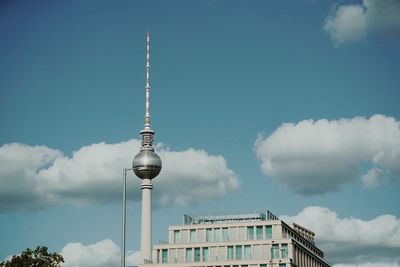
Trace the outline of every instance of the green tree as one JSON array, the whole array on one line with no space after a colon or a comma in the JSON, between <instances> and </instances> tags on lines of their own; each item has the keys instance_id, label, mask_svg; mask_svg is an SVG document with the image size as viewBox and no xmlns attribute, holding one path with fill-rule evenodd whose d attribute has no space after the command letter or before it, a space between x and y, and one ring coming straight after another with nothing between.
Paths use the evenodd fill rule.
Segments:
<instances>
[{"instance_id":1,"label":"green tree","mask_svg":"<svg viewBox=\"0 0 400 267\"><path fill-rule=\"evenodd\" d=\"M5 261L0 263L0 267L60 267L62 262L64 262L63 256L57 253L49 253L47 247L43 246L38 246L34 251L28 248L21 253L21 255L16 255L12 257L12 259Z\"/></svg>"}]
</instances>

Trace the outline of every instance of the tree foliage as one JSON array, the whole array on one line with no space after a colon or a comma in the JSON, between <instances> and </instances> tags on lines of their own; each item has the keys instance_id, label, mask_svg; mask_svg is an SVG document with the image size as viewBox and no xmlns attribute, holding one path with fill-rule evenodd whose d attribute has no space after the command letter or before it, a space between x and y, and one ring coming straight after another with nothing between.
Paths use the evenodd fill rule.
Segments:
<instances>
[{"instance_id":1,"label":"tree foliage","mask_svg":"<svg viewBox=\"0 0 400 267\"><path fill-rule=\"evenodd\" d=\"M12 259L5 261L0 263L0 267L60 267L62 262L64 262L63 256L57 253L49 253L47 247L43 246L38 246L35 250L27 249L22 252L21 255L16 255L12 257Z\"/></svg>"}]
</instances>

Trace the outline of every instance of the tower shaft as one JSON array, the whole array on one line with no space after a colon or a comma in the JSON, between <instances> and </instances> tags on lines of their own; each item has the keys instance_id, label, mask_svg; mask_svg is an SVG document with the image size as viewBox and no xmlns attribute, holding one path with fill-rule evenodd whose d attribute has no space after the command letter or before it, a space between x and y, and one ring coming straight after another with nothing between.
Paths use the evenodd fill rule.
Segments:
<instances>
[{"instance_id":1,"label":"tower shaft","mask_svg":"<svg viewBox=\"0 0 400 267\"><path fill-rule=\"evenodd\" d=\"M152 255L152 223L151 200L151 196L152 184L150 179L143 179L141 184L142 196L141 222L141 262L144 264L151 263Z\"/></svg>"}]
</instances>

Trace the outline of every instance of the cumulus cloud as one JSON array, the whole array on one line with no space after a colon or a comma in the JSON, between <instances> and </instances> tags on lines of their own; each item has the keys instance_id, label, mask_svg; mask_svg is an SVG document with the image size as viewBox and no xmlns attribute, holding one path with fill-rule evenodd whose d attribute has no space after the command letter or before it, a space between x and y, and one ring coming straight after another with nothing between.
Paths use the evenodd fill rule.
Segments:
<instances>
[{"instance_id":1,"label":"cumulus cloud","mask_svg":"<svg viewBox=\"0 0 400 267\"><path fill-rule=\"evenodd\" d=\"M24 205L27 209L48 202L47 195L41 193L38 186L40 183L37 173L44 168L55 161L57 158L62 157L62 153L60 151L43 146L34 146L34 147L21 144L6 144L0 147L0 210L9 209L7 208L13 209L15 206Z\"/></svg>"},{"instance_id":2,"label":"cumulus cloud","mask_svg":"<svg viewBox=\"0 0 400 267\"><path fill-rule=\"evenodd\" d=\"M110 239L105 239L105 240L98 242L94 244L86 245L81 244L83 243L69 243L62 249L61 254L64 258L64 262L63 267L100 267L119 266L120 262L121 252L120 248ZM136 251L129 251L126 255L126 265L129 266L137 265L139 261L140 256L140 252Z\"/></svg>"},{"instance_id":3,"label":"cumulus cloud","mask_svg":"<svg viewBox=\"0 0 400 267\"><path fill-rule=\"evenodd\" d=\"M393 215L382 215L370 220L363 220L351 217L349 218L339 218L337 213L326 208L315 206L305 208L295 216L291 217L283 216L284 219L298 223L312 230L316 233L318 240L323 243L330 243L334 244L341 243L347 243L355 246L359 245L360 246L369 245L374 246L400 248L400 220Z\"/></svg>"},{"instance_id":4,"label":"cumulus cloud","mask_svg":"<svg viewBox=\"0 0 400 267\"><path fill-rule=\"evenodd\" d=\"M330 36L335 45L338 46L346 42L350 42L357 41L366 37L368 33L375 33L400 32L400 26L400 2L397 0L363 0L362 4L356 4L342 5L336 8L328 17L325 22L324 29Z\"/></svg>"},{"instance_id":5,"label":"cumulus cloud","mask_svg":"<svg viewBox=\"0 0 400 267\"><path fill-rule=\"evenodd\" d=\"M370 164L374 168L382 169L395 176L400 176L400 123L393 118L380 115L375 115L370 118L359 117L329 121L325 119L316 121L310 120L301 121L296 124L292 123L284 123L268 137L259 136L255 144L256 155L261 161L261 169L264 174L275 178L299 194L308 195L322 194L339 190L342 185L351 181L359 176L359 164Z\"/></svg>"},{"instance_id":6,"label":"cumulus cloud","mask_svg":"<svg viewBox=\"0 0 400 267\"><path fill-rule=\"evenodd\" d=\"M20 209L33 209L64 202L79 204L94 202L108 202L120 199L122 187L122 168L130 166L133 157L140 147L140 140L133 139L126 142L112 144L100 143L83 147L74 152L70 158L60 151L43 146L30 146L16 143L6 144L0 147L0 211ZM156 205L165 205L176 202L181 203L188 203L209 198L217 198L228 192L236 189L239 184L238 176L228 168L226 161L222 156L209 155L206 151L191 149L183 151L173 151L161 146L159 152L164 164L161 174L154 181L154 198ZM128 190L136 191L127 195L138 201L140 196L139 189L140 180L130 173L128 183Z\"/></svg>"},{"instance_id":7,"label":"cumulus cloud","mask_svg":"<svg viewBox=\"0 0 400 267\"><path fill-rule=\"evenodd\" d=\"M377 187L380 183L381 178L383 177L384 173L381 169L376 168L372 168L374 169L370 169L365 175L364 174L361 178L363 182L366 187Z\"/></svg>"},{"instance_id":8,"label":"cumulus cloud","mask_svg":"<svg viewBox=\"0 0 400 267\"><path fill-rule=\"evenodd\" d=\"M367 29L367 22L365 14L364 7L360 5L348 5L344 6L340 6L335 12L335 13L329 16L323 29L328 32L335 44L335 45L339 45L345 42L356 41L365 37Z\"/></svg>"},{"instance_id":9,"label":"cumulus cloud","mask_svg":"<svg viewBox=\"0 0 400 267\"><path fill-rule=\"evenodd\" d=\"M400 248L400 219L393 215L382 215L369 220L364 220L351 217L349 218L339 218L337 214L327 208L313 206L305 208L295 216L281 216L282 220L295 222L308 228L316 233L316 240L318 244L323 250L331 262L336 263L342 263L342 265L335 266L372 266L398 266L400 258L399 254ZM371 263L371 259L372 259L380 263ZM354 263L360 264L362 265L354 265Z\"/></svg>"}]
</instances>

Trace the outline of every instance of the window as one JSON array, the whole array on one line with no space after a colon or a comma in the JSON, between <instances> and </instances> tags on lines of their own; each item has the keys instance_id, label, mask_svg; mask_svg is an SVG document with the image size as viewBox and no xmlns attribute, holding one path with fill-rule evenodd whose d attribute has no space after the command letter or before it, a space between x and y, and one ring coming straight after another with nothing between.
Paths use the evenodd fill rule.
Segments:
<instances>
[{"instance_id":1,"label":"window","mask_svg":"<svg viewBox=\"0 0 400 267\"><path fill-rule=\"evenodd\" d=\"M200 248L195 248L194 251L194 260L195 262L199 262L201 258L200 252Z\"/></svg>"},{"instance_id":2,"label":"window","mask_svg":"<svg viewBox=\"0 0 400 267\"><path fill-rule=\"evenodd\" d=\"M279 264L279 267L286 267L286 264L282 263L284 264Z\"/></svg>"},{"instance_id":3,"label":"window","mask_svg":"<svg viewBox=\"0 0 400 267\"><path fill-rule=\"evenodd\" d=\"M186 262L192 262L192 248L186 248Z\"/></svg>"},{"instance_id":4,"label":"window","mask_svg":"<svg viewBox=\"0 0 400 267\"><path fill-rule=\"evenodd\" d=\"M208 247L204 247L203 250L203 261L208 261L209 259L209 249Z\"/></svg>"},{"instance_id":5,"label":"window","mask_svg":"<svg viewBox=\"0 0 400 267\"><path fill-rule=\"evenodd\" d=\"M251 246L249 245L245 245L244 248L244 258L246 259L250 259L252 258L251 253Z\"/></svg>"},{"instance_id":6,"label":"window","mask_svg":"<svg viewBox=\"0 0 400 267\"><path fill-rule=\"evenodd\" d=\"M248 228L247 226L247 236L248 240L253 240L254 238L254 228L253 226L249 226Z\"/></svg>"},{"instance_id":7,"label":"window","mask_svg":"<svg viewBox=\"0 0 400 267\"><path fill-rule=\"evenodd\" d=\"M181 234L180 230L174 230L174 243L177 244L181 243Z\"/></svg>"},{"instance_id":8,"label":"window","mask_svg":"<svg viewBox=\"0 0 400 267\"><path fill-rule=\"evenodd\" d=\"M228 246L228 260L234 260L234 253L233 246Z\"/></svg>"},{"instance_id":9,"label":"window","mask_svg":"<svg viewBox=\"0 0 400 267\"><path fill-rule=\"evenodd\" d=\"M267 267L267 264L260 264L260 267Z\"/></svg>"},{"instance_id":10,"label":"window","mask_svg":"<svg viewBox=\"0 0 400 267\"><path fill-rule=\"evenodd\" d=\"M272 257L271 257L272 259L279 258L279 245L277 244L273 244L272 247Z\"/></svg>"},{"instance_id":11,"label":"window","mask_svg":"<svg viewBox=\"0 0 400 267\"><path fill-rule=\"evenodd\" d=\"M168 250L166 249L162 249L162 263L167 263L168 261Z\"/></svg>"},{"instance_id":12,"label":"window","mask_svg":"<svg viewBox=\"0 0 400 267\"><path fill-rule=\"evenodd\" d=\"M221 228L216 228L215 230L214 228L215 237L215 241L221 241Z\"/></svg>"},{"instance_id":13,"label":"window","mask_svg":"<svg viewBox=\"0 0 400 267\"><path fill-rule=\"evenodd\" d=\"M242 246L236 246L236 258L237 260L241 260L242 258Z\"/></svg>"},{"instance_id":14,"label":"window","mask_svg":"<svg viewBox=\"0 0 400 267\"><path fill-rule=\"evenodd\" d=\"M286 244L282 244L282 258L288 258L288 245Z\"/></svg>"},{"instance_id":15,"label":"window","mask_svg":"<svg viewBox=\"0 0 400 267\"><path fill-rule=\"evenodd\" d=\"M263 239L263 226L257 226L256 229L256 236L257 240L259 240Z\"/></svg>"},{"instance_id":16,"label":"window","mask_svg":"<svg viewBox=\"0 0 400 267\"><path fill-rule=\"evenodd\" d=\"M229 237L229 235L228 228L223 228L223 241L228 241Z\"/></svg>"},{"instance_id":17,"label":"window","mask_svg":"<svg viewBox=\"0 0 400 267\"><path fill-rule=\"evenodd\" d=\"M210 228L208 229L206 229L206 242L210 242L213 241L212 238L212 229Z\"/></svg>"},{"instance_id":18,"label":"window","mask_svg":"<svg viewBox=\"0 0 400 267\"><path fill-rule=\"evenodd\" d=\"M271 239L272 237L272 226L266 226L266 237L267 239Z\"/></svg>"},{"instance_id":19,"label":"window","mask_svg":"<svg viewBox=\"0 0 400 267\"><path fill-rule=\"evenodd\" d=\"M191 229L190 232L190 242L193 243L197 242L196 230L195 229Z\"/></svg>"}]
</instances>

